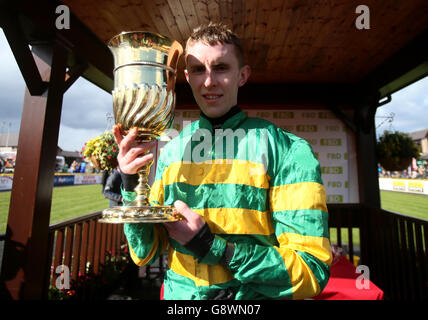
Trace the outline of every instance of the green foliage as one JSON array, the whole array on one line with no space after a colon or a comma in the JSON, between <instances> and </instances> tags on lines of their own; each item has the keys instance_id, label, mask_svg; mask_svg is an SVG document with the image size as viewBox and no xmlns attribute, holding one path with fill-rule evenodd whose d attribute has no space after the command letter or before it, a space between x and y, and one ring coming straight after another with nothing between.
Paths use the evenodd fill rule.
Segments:
<instances>
[{"instance_id":1,"label":"green foliage","mask_svg":"<svg viewBox=\"0 0 428 320\"><path fill-rule=\"evenodd\" d=\"M398 131L392 132L386 130L382 135L377 143L376 150L379 159L382 158L387 158L391 159L398 158L418 158L419 156L418 147L414 142L411 137L404 133Z\"/></svg>"}]
</instances>

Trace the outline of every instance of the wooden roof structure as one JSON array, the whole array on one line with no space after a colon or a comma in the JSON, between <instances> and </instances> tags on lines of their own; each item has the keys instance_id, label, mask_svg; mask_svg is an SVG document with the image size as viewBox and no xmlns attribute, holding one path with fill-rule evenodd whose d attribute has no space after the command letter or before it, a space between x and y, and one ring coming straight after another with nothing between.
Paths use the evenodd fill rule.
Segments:
<instances>
[{"instance_id":1,"label":"wooden roof structure","mask_svg":"<svg viewBox=\"0 0 428 320\"><path fill-rule=\"evenodd\" d=\"M247 0L224 0L214 1L192 0L83 0L41 1L36 5L27 0L10 4L7 0L2 0L5 18L10 18L13 10L18 18L23 33L29 44L52 41L55 36L64 40L64 44L72 54L68 62L69 68L83 61L88 64L83 76L110 93L112 89L112 57L105 44L115 35L123 31L142 30L157 32L184 43L193 28L209 21L225 23L241 37L248 62L252 68L250 83L314 84L338 84L356 87L369 87L380 92L381 99L428 74L424 44L427 40L428 18L428 4L425 0L385 1L368 0L364 3L370 11L369 29L358 29L355 24L359 14L355 9L360 5L360 1L330 0L317 1L299 0L273 0L267 1ZM56 9L62 3L71 10L70 29L55 29ZM184 83L183 73L179 72L178 82ZM182 59L178 70L183 70L184 66Z\"/></svg>"},{"instance_id":2,"label":"wooden roof structure","mask_svg":"<svg viewBox=\"0 0 428 320\"><path fill-rule=\"evenodd\" d=\"M360 14L355 11L362 1L352 0L215 0L66 0L14 1L0 0L0 22L27 86L21 123L18 152L11 198L1 281L12 299L46 297L46 272L49 248L49 221L55 163L63 94L81 75L109 93L113 88L113 58L106 45L109 39L122 31L143 30L158 32L183 43L193 28L202 23L222 21L227 24L242 38L248 62L253 70L250 82L240 89L239 103L262 106L284 104L291 101L301 105L309 101L324 105L336 114L355 134L358 159L359 202L366 207L380 208L375 140L374 116L377 108L383 103L390 101L392 93L428 75L428 4L427 0L385 1L367 0L363 2L370 11L370 29L357 29L356 21ZM176 86L178 108L194 103L190 89L181 75ZM56 28L57 9L61 4L70 9L70 28ZM179 75L184 67L181 60Z\"/></svg>"},{"instance_id":3,"label":"wooden roof structure","mask_svg":"<svg viewBox=\"0 0 428 320\"><path fill-rule=\"evenodd\" d=\"M228 0L212 1L190 0L179 0L175 1L161 0L132 1L128 0L110 1L95 0L89 1L64 0L63 1L83 24L89 28L98 39L105 43L113 36L125 30L145 30L163 34L184 44L193 29L200 24L212 22L224 22L241 37L244 46L248 62L252 69L251 83L358 83L368 81L375 76L376 69L428 28L428 3L422 0L400 1L378 1L372 0L363 2L370 9L370 30L358 30L354 23L359 15L355 12L361 1L330 0L326 1L310 1L294 0L288 1ZM181 74L179 81L185 81Z\"/></svg>"}]
</instances>

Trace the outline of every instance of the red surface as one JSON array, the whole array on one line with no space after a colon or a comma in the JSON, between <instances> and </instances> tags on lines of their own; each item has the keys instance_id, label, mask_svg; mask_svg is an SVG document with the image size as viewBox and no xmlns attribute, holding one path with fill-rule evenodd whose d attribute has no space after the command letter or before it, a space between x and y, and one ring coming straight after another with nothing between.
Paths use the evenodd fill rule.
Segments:
<instances>
[{"instance_id":1,"label":"red surface","mask_svg":"<svg viewBox=\"0 0 428 320\"><path fill-rule=\"evenodd\" d=\"M373 282L369 281L367 288L357 288L357 283L363 284L364 280L361 279L361 273L356 273L356 267L344 256L339 256L338 261L331 267L330 272L331 270L330 278L326 286L320 295L313 298L317 300L382 300L384 295L383 291L376 286ZM360 279L357 280L358 276Z\"/></svg>"}]
</instances>

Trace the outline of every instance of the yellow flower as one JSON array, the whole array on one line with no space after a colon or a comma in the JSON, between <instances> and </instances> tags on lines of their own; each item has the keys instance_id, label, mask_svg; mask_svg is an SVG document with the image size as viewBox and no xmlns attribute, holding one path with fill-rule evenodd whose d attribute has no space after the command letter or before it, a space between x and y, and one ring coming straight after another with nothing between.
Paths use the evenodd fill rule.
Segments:
<instances>
[{"instance_id":1,"label":"yellow flower","mask_svg":"<svg viewBox=\"0 0 428 320\"><path fill-rule=\"evenodd\" d=\"M113 134L109 131L105 131L103 134L92 139L89 139L88 141L82 149L82 153L84 157L89 159L93 156L99 160L102 170L110 170L114 169L117 165L117 161L118 147L115 141Z\"/></svg>"}]
</instances>

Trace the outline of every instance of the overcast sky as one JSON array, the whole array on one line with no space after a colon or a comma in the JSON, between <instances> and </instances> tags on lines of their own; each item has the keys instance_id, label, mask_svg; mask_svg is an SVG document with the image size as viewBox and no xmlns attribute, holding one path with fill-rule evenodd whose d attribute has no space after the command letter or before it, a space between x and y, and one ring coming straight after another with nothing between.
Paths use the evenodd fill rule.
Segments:
<instances>
[{"instance_id":1,"label":"overcast sky","mask_svg":"<svg viewBox=\"0 0 428 320\"><path fill-rule=\"evenodd\" d=\"M71 151L79 151L87 140L98 135L108 128L106 113L112 113L112 106L111 95L93 85L81 77L73 85L64 96L58 145L64 150ZM392 95L392 101L378 109L376 116L376 123L379 134L385 130L396 130L407 132L428 128L428 76L420 81ZM25 88L25 84L3 32L0 27L0 59L1 63L0 74L0 133L6 133L10 124L10 133L18 133L19 129ZM388 116L395 113L392 123L380 117Z\"/></svg>"}]
</instances>

